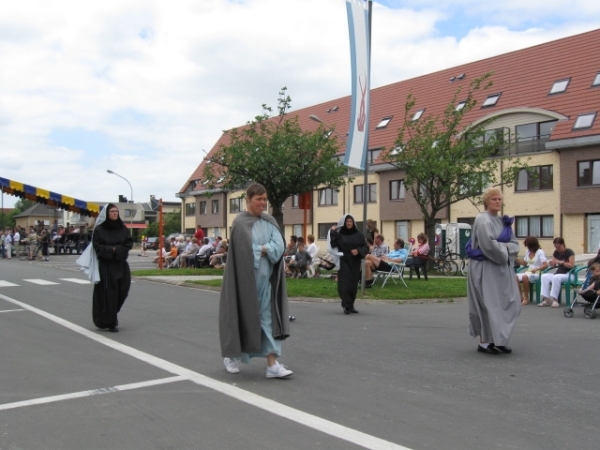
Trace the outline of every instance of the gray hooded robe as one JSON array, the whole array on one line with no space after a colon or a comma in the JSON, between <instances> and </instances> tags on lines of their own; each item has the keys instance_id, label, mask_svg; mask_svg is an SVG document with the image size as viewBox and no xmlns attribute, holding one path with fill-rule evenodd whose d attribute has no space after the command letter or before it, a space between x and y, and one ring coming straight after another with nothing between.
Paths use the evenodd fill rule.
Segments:
<instances>
[{"instance_id":1,"label":"gray hooded robe","mask_svg":"<svg viewBox=\"0 0 600 450\"><path fill-rule=\"evenodd\" d=\"M242 353L259 353L261 349L261 329L259 305L253 261L252 238L252 229L255 221L262 219L267 220L279 230L278 226L274 218L263 212L259 218L247 212L241 212L233 223L230 244L220 297L219 314L219 326L221 350L222 356L228 358L239 358ZM283 258L274 265L270 280L271 290L272 334L275 339L283 340L289 337L290 331L289 327L287 293ZM285 247L285 240L282 234L282 239Z\"/></svg>"}]
</instances>

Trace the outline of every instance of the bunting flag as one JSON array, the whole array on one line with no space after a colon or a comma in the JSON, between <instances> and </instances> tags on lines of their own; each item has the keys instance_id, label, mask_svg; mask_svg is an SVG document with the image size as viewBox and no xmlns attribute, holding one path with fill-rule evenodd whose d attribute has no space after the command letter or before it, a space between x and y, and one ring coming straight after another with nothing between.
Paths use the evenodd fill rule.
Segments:
<instances>
[{"instance_id":1,"label":"bunting flag","mask_svg":"<svg viewBox=\"0 0 600 450\"><path fill-rule=\"evenodd\" d=\"M47 205L66 210L79 213L86 216L97 217L100 211L100 205L87 202L46 190L15 181L0 177L0 187L2 192L22 198Z\"/></svg>"},{"instance_id":2,"label":"bunting flag","mask_svg":"<svg viewBox=\"0 0 600 450\"><path fill-rule=\"evenodd\" d=\"M350 125L344 164L350 167L365 170L365 155L368 150L370 87L370 52L369 11L368 0L346 0L350 41L352 80L352 101Z\"/></svg>"}]
</instances>

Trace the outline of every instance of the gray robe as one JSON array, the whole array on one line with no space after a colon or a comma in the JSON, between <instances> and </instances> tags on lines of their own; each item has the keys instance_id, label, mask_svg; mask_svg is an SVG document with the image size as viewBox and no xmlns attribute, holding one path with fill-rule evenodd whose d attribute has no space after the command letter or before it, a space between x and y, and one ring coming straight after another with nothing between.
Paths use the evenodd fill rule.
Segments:
<instances>
[{"instance_id":1,"label":"gray robe","mask_svg":"<svg viewBox=\"0 0 600 450\"><path fill-rule=\"evenodd\" d=\"M261 326L259 304L255 276L252 243L252 227L259 218L247 212L241 212L233 223L227 260L220 297L219 314L219 328L222 357L239 358L244 353L261 353ZM274 265L270 280L271 288L271 302L272 334L275 339L283 340L289 337L288 307L284 265L282 259ZM278 225L271 215L263 213L261 219L267 220L279 229ZM285 248L285 240L282 234L283 244Z\"/></svg>"},{"instance_id":2,"label":"gray robe","mask_svg":"<svg viewBox=\"0 0 600 450\"><path fill-rule=\"evenodd\" d=\"M477 216L473 225L471 241L473 249L480 248L488 260L482 261L470 260L469 264L467 292L469 308L469 330L471 337L480 336L482 342L492 343L502 346L507 345L516 323L521 307L520 296L513 268L514 260L518 253L519 246L513 232L509 243L499 243L496 239L500 234L504 226L501 216L496 216L483 212Z\"/></svg>"}]
</instances>

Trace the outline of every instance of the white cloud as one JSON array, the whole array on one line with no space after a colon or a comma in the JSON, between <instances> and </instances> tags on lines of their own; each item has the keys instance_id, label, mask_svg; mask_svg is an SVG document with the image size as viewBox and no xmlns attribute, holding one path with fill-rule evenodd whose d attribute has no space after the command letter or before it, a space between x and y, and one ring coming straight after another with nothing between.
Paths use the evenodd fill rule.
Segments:
<instances>
[{"instance_id":1,"label":"white cloud","mask_svg":"<svg viewBox=\"0 0 600 450\"><path fill-rule=\"evenodd\" d=\"M209 150L224 129L243 124L261 112L263 102L275 107L279 88L287 86L296 109L349 94L350 87L348 31L344 0L223 0L152 2L141 0L106 0L100 3L59 0L51 2L25 0L5 3L0 6L0 116L1 176L87 200L115 200L118 194L130 194L125 182L105 173L110 168L132 182L135 200L147 200L150 193L171 201L203 157L202 149ZM600 20L585 21L587 17L600 17L595 2L534 1L528 2L441 1L393 2L374 5L372 74L374 87L596 28ZM86 142L53 142L49 137L58 135L71 129L101 139L102 144ZM447 30L457 17L462 28L455 33ZM522 20L529 15L536 20Z\"/></svg>"}]
</instances>

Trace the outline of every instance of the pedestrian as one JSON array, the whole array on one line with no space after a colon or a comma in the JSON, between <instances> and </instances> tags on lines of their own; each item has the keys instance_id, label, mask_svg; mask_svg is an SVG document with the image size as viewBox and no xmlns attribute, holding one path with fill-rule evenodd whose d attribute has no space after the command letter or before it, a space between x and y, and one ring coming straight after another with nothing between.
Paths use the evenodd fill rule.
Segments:
<instances>
[{"instance_id":1,"label":"pedestrian","mask_svg":"<svg viewBox=\"0 0 600 450\"><path fill-rule=\"evenodd\" d=\"M340 220L337 226L333 226L329 233L330 246L337 249L339 254L338 289L338 294L341 299L341 305L345 314L358 313L354 306L360 280L361 261L369 252L369 248L366 242L365 237L357 228L353 216L347 213Z\"/></svg>"},{"instance_id":2,"label":"pedestrian","mask_svg":"<svg viewBox=\"0 0 600 450\"><path fill-rule=\"evenodd\" d=\"M129 251L133 246L131 234L120 218L118 209L114 204L108 203L103 210L105 220L98 218L93 235L93 246L98 258L100 278L100 282L94 285L93 300L93 322L99 329L107 329L112 332L117 332L118 320L117 316L122 307L129 292L131 281L130 270L127 261Z\"/></svg>"},{"instance_id":3,"label":"pedestrian","mask_svg":"<svg viewBox=\"0 0 600 450\"><path fill-rule=\"evenodd\" d=\"M47 232L45 228L42 228L39 240L41 246L42 256L43 261L49 261L49 237Z\"/></svg>"},{"instance_id":4,"label":"pedestrian","mask_svg":"<svg viewBox=\"0 0 600 450\"><path fill-rule=\"evenodd\" d=\"M518 253L519 246L512 229L513 218L499 214L503 206L503 196L498 188L488 188L481 197L486 210L477 216L473 224L471 238L467 253L471 257L469 265L467 291L469 310L469 335L480 338L477 351L489 354L511 353L512 349L507 347L521 309L521 304L519 292L513 271L514 261Z\"/></svg>"},{"instance_id":5,"label":"pedestrian","mask_svg":"<svg viewBox=\"0 0 600 450\"><path fill-rule=\"evenodd\" d=\"M12 232L10 228L7 228L5 232L5 238L4 242L5 248L5 258L7 259L11 259L12 257L12 248L13 244L12 237Z\"/></svg>"},{"instance_id":6,"label":"pedestrian","mask_svg":"<svg viewBox=\"0 0 600 450\"><path fill-rule=\"evenodd\" d=\"M251 184L246 191L246 202L247 210L238 214L232 225L230 244L220 297L219 314L219 327L221 350L226 370L230 373L240 373L239 362L248 363L251 357L267 357L266 378L284 378L292 375L292 371L277 362L277 357L281 356L281 341L289 337L289 318L283 259L285 240L274 218L263 211L267 205L267 191L261 184Z\"/></svg>"}]
</instances>

